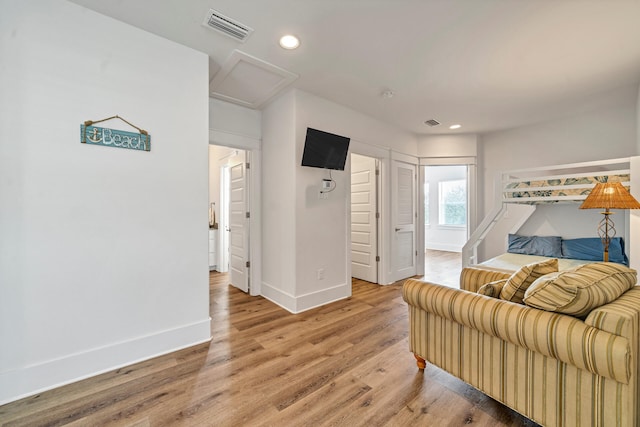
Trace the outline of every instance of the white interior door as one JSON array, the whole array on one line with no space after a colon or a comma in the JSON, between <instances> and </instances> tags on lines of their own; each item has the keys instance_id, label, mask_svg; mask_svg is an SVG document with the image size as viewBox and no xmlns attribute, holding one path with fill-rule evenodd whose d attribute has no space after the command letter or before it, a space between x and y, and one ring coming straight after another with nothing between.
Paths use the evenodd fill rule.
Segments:
<instances>
[{"instance_id":1,"label":"white interior door","mask_svg":"<svg viewBox=\"0 0 640 427\"><path fill-rule=\"evenodd\" d=\"M392 198L394 231L392 252L393 256L393 272L394 280L398 280L416 275L416 262L417 258L416 245L416 229L417 215L416 192L416 165L397 161L393 161L392 176Z\"/></svg>"},{"instance_id":2,"label":"white interior door","mask_svg":"<svg viewBox=\"0 0 640 427\"><path fill-rule=\"evenodd\" d=\"M377 223L376 219L377 205L376 159L368 157L352 154L351 159L351 249L352 277L375 283L378 281L377 268Z\"/></svg>"},{"instance_id":3,"label":"white interior door","mask_svg":"<svg viewBox=\"0 0 640 427\"><path fill-rule=\"evenodd\" d=\"M231 284L245 292L249 291L248 257L249 235L247 172L246 163L246 152L240 151L237 155L229 159L229 178L230 182L229 201L229 265Z\"/></svg>"}]
</instances>

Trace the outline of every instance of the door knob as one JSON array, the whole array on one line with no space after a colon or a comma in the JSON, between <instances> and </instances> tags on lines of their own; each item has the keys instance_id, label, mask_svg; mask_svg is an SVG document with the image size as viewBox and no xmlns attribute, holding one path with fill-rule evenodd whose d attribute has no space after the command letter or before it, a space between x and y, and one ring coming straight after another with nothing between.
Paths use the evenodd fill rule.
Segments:
<instances>
[{"instance_id":1,"label":"door knob","mask_svg":"<svg viewBox=\"0 0 640 427\"><path fill-rule=\"evenodd\" d=\"M401 230L401 228L395 228L396 233L397 232Z\"/></svg>"}]
</instances>

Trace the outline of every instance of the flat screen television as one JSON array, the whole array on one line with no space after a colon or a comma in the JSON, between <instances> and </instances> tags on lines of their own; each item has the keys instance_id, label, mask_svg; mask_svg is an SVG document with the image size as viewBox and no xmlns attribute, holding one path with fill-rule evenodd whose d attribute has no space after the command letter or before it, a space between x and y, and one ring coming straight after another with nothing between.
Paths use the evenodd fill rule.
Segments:
<instances>
[{"instance_id":1,"label":"flat screen television","mask_svg":"<svg viewBox=\"0 0 640 427\"><path fill-rule=\"evenodd\" d=\"M337 135L311 128L307 128L304 150L302 160L302 166L306 166L337 170L344 170L350 139L349 138Z\"/></svg>"}]
</instances>

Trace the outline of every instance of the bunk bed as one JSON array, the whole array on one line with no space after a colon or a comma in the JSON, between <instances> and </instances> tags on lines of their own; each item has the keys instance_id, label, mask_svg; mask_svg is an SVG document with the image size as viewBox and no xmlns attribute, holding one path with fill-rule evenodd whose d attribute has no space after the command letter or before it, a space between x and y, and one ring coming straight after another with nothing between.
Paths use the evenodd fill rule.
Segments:
<instances>
[{"instance_id":1,"label":"bunk bed","mask_svg":"<svg viewBox=\"0 0 640 427\"><path fill-rule=\"evenodd\" d=\"M517 231L540 204L581 204L596 183L617 181L630 188L633 177L640 176L640 171L633 175L632 168L639 163L636 157L542 167L509 171L499 174L495 181L495 203L493 208L474 232L462 249L462 267L477 265L503 271L515 271L521 266L533 262L538 262L547 258L558 258L560 270L569 269L585 263L597 261L593 255L600 250L599 239L592 237L575 243L573 239L564 239L560 236L517 236ZM504 218L509 206L514 204L529 206L527 214L509 230L508 251L481 262L478 256L478 249L485 239ZM558 242L539 252L526 247L522 250L512 250L512 241L520 238L552 238ZM619 256L615 261L628 265L623 240L616 238ZM586 256L579 250L574 250L576 243L580 246L586 243L592 256ZM555 244L558 249L552 249Z\"/></svg>"}]
</instances>

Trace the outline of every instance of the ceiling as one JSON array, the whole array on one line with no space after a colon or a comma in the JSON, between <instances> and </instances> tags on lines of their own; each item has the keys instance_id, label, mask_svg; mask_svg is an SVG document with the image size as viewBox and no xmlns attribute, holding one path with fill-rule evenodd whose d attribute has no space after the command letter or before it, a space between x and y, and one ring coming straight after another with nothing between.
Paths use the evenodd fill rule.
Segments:
<instances>
[{"instance_id":1,"label":"ceiling","mask_svg":"<svg viewBox=\"0 0 640 427\"><path fill-rule=\"evenodd\" d=\"M536 123L637 99L640 80L640 0L254 0L72 0L78 4L205 53L210 56L210 78L215 82L218 71L230 68L231 58L246 57L293 76L274 90L263 89L265 100L288 87L296 87L417 134L481 133ZM202 25L209 9L213 9L253 29L253 33L242 43ZM278 38L286 33L300 37L301 45L297 50L287 51L279 47ZM430 127L423 122L435 118L441 125ZM463 127L453 132L447 126L460 123ZM392 98L381 95L387 90L394 92ZM257 102L247 105L257 108L265 104ZM248 71L256 64L242 64Z\"/></svg>"}]
</instances>

